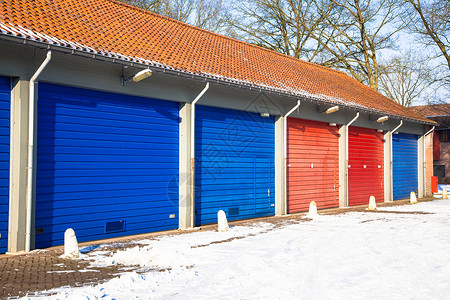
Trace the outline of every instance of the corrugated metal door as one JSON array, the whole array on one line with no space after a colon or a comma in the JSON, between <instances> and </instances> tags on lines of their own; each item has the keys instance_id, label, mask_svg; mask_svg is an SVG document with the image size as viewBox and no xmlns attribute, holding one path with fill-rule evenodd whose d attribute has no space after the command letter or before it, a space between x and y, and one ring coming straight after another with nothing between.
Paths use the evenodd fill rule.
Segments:
<instances>
[{"instance_id":1,"label":"corrugated metal door","mask_svg":"<svg viewBox=\"0 0 450 300\"><path fill-rule=\"evenodd\" d=\"M258 114L240 111L202 106L196 106L196 173L195 182L196 188L195 199L196 221L197 225L217 222L217 210L224 210L229 220L243 219L270 215L274 214L274 117L262 117Z\"/></svg>"},{"instance_id":2,"label":"corrugated metal door","mask_svg":"<svg viewBox=\"0 0 450 300\"><path fill-rule=\"evenodd\" d=\"M383 172L384 146L384 138L383 134L373 129L362 128L358 127L350 127L349 132L349 177L348 181L349 185L349 206L356 205L368 204L370 196L374 196L377 202L384 202L384 177Z\"/></svg>"},{"instance_id":3,"label":"corrugated metal door","mask_svg":"<svg viewBox=\"0 0 450 300\"><path fill-rule=\"evenodd\" d=\"M11 89L10 78L0 76L0 236L0 253L4 253L7 251L8 241L8 227L9 205L9 201L10 153L10 113Z\"/></svg>"},{"instance_id":4,"label":"corrugated metal door","mask_svg":"<svg viewBox=\"0 0 450 300\"><path fill-rule=\"evenodd\" d=\"M418 135L400 133L398 134L394 134L392 138L393 144L393 199L395 200L406 199L410 197L410 192L413 191L417 194L418 188Z\"/></svg>"},{"instance_id":5,"label":"corrugated metal door","mask_svg":"<svg viewBox=\"0 0 450 300\"><path fill-rule=\"evenodd\" d=\"M177 103L40 83L39 88L38 117L36 212L36 247L44 247L62 244L65 230L70 227L74 229L80 241L92 240L178 228L178 186L179 158L178 148L179 116Z\"/></svg>"},{"instance_id":6,"label":"corrugated metal door","mask_svg":"<svg viewBox=\"0 0 450 300\"><path fill-rule=\"evenodd\" d=\"M318 208L330 208L339 206L339 161L338 128L331 126L327 123L293 118L288 118L287 186L287 212L291 213L308 210L310 201L316 201Z\"/></svg>"}]
</instances>

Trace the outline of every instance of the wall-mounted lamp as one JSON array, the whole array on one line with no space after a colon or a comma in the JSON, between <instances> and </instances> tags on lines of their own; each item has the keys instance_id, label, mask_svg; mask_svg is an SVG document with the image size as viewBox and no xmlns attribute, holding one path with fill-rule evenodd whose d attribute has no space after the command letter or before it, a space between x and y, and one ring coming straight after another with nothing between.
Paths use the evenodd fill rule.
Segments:
<instances>
[{"instance_id":1,"label":"wall-mounted lamp","mask_svg":"<svg viewBox=\"0 0 450 300\"><path fill-rule=\"evenodd\" d=\"M317 111L318 113L318 115L320 115L324 113L326 114L330 114L335 112L339 110L339 106L335 106L331 107L327 109L323 110L319 110L319 106Z\"/></svg>"},{"instance_id":2,"label":"wall-mounted lamp","mask_svg":"<svg viewBox=\"0 0 450 300\"><path fill-rule=\"evenodd\" d=\"M326 114L330 114L338 111L339 110L339 106L334 106L330 108L328 108L325 112Z\"/></svg>"},{"instance_id":3,"label":"wall-mounted lamp","mask_svg":"<svg viewBox=\"0 0 450 300\"><path fill-rule=\"evenodd\" d=\"M382 133L385 131L382 129L377 129L377 132Z\"/></svg>"},{"instance_id":4,"label":"wall-mounted lamp","mask_svg":"<svg viewBox=\"0 0 450 300\"><path fill-rule=\"evenodd\" d=\"M335 127L338 125L335 123L329 123L329 126Z\"/></svg>"},{"instance_id":5,"label":"wall-mounted lamp","mask_svg":"<svg viewBox=\"0 0 450 300\"><path fill-rule=\"evenodd\" d=\"M123 75L121 78L121 82L122 86L125 86L127 81L133 80L134 82L138 82L151 76L152 75L152 71L150 69L146 69L140 71L134 75L127 78L126 79Z\"/></svg>"},{"instance_id":6,"label":"wall-mounted lamp","mask_svg":"<svg viewBox=\"0 0 450 300\"><path fill-rule=\"evenodd\" d=\"M387 121L389 118L388 116L383 116L379 118L375 121L379 123Z\"/></svg>"},{"instance_id":7,"label":"wall-mounted lamp","mask_svg":"<svg viewBox=\"0 0 450 300\"><path fill-rule=\"evenodd\" d=\"M264 117L270 117L270 114L265 112L259 114L261 115L259 116Z\"/></svg>"}]
</instances>

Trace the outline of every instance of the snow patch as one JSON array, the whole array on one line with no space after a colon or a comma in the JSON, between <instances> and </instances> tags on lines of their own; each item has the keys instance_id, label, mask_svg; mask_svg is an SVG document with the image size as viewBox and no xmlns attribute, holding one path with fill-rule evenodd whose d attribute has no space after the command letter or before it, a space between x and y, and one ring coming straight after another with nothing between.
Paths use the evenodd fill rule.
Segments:
<instances>
[{"instance_id":1,"label":"snow patch","mask_svg":"<svg viewBox=\"0 0 450 300\"><path fill-rule=\"evenodd\" d=\"M443 299L450 289L450 253L448 249L450 242L450 200L437 200L410 205L378 208L378 213L364 212L352 212L336 215L321 215L319 221L291 223L276 227L269 223L260 223L249 226L235 226L227 232L203 231L178 235L166 236L139 242L141 246L119 251L109 257L104 253L95 259L111 259L117 262L150 266L172 266L162 271L149 270L142 274L128 272L103 284L74 288L63 288L52 291L58 294L49 297L42 294L45 299L270 299ZM97 250L86 255L92 258Z\"/></svg>"}]
</instances>

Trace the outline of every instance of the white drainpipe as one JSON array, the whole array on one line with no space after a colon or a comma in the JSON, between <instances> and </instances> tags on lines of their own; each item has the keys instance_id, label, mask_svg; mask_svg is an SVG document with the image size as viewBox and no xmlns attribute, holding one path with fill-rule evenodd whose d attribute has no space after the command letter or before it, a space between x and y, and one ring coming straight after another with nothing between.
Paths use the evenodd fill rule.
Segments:
<instances>
[{"instance_id":1,"label":"white drainpipe","mask_svg":"<svg viewBox=\"0 0 450 300\"><path fill-rule=\"evenodd\" d=\"M400 120L400 121L399 125L392 130L392 134L394 134L396 130L397 131L403 124L403 120Z\"/></svg>"},{"instance_id":2,"label":"white drainpipe","mask_svg":"<svg viewBox=\"0 0 450 300\"><path fill-rule=\"evenodd\" d=\"M194 217L195 195L195 105L209 88L209 81L204 88L196 98L195 98L191 104L191 131L190 152L191 160L190 158L191 166L191 202L191 206L190 215L192 227L195 227L194 221L195 223Z\"/></svg>"},{"instance_id":3,"label":"white drainpipe","mask_svg":"<svg viewBox=\"0 0 450 300\"><path fill-rule=\"evenodd\" d=\"M349 165L349 128L351 124L359 118L360 114L358 111L356 115L346 126L346 137L345 135L346 143L346 186L346 204L348 207L348 197L349 199L348 188L349 182L348 178L349 170L348 171Z\"/></svg>"},{"instance_id":4,"label":"white drainpipe","mask_svg":"<svg viewBox=\"0 0 450 300\"><path fill-rule=\"evenodd\" d=\"M283 159L284 161L284 199L285 203L284 208L284 214L288 213L287 212L287 205L286 207L287 201L287 129L288 125L287 120L288 116L294 112L299 107L301 103L299 99L296 104L284 117L284 132L283 136L284 142L283 140L284 147Z\"/></svg>"},{"instance_id":5,"label":"white drainpipe","mask_svg":"<svg viewBox=\"0 0 450 300\"><path fill-rule=\"evenodd\" d=\"M390 135L390 173L391 185L390 192L391 196L390 197L391 201L395 200L393 198L393 135L403 124L403 120L400 120L400 122L398 126L393 129Z\"/></svg>"},{"instance_id":6,"label":"white drainpipe","mask_svg":"<svg viewBox=\"0 0 450 300\"><path fill-rule=\"evenodd\" d=\"M426 134L425 132L424 137L431 133L433 130L434 132L435 126L433 126L432 129L430 129Z\"/></svg>"},{"instance_id":7,"label":"white drainpipe","mask_svg":"<svg viewBox=\"0 0 450 300\"><path fill-rule=\"evenodd\" d=\"M347 169L348 167L349 154L348 143L349 143L348 140L349 135L348 134L350 125L359 118L360 113L358 111L356 115L346 126L346 157Z\"/></svg>"},{"instance_id":8,"label":"white drainpipe","mask_svg":"<svg viewBox=\"0 0 450 300\"><path fill-rule=\"evenodd\" d=\"M27 178L26 197L26 207L27 211L26 216L26 236L25 251L29 252L31 248L31 234L32 228L31 224L32 218L32 211L33 189L32 190L33 182L33 175L34 153L34 138L35 108L35 99L34 95L35 91L35 82L37 78L43 70L47 65L51 59L51 51L48 51L46 58L35 73L30 80L29 85L29 103L28 146Z\"/></svg>"}]
</instances>

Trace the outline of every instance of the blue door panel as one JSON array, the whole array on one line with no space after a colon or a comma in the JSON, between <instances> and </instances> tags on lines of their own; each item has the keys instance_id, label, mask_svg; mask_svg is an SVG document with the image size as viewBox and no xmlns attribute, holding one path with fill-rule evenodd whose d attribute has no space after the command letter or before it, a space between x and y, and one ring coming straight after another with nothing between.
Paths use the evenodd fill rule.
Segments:
<instances>
[{"instance_id":1,"label":"blue door panel","mask_svg":"<svg viewBox=\"0 0 450 300\"><path fill-rule=\"evenodd\" d=\"M217 210L224 210L229 220L234 220L274 215L274 141L274 117L265 118L255 113L202 106L196 106L196 171L195 183L196 189L195 196L196 224L199 225L217 222Z\"/></svg>"},{"instance_id":2,"label":"blue door panel","mask_svg":"<svg viewBox=\"0 0 450 300\"><path fill-rule=\"evenodd\" d=\"M0 236L0 253L4 253L7 251L8 239L8 228L9 206L9 190L10 146L10 112L11 90L11 79L9 78L0 76Z\"/></svg>"},{"instance_id":3,"label":"blue door panel","mask_svg":"<svg viewBox=\"0 0 450 300\"><path fill-rule=\"evenodd\" d=\"M39 83L36 197L36 247L40 248L63 244L64 232L67 228L73 228L79 241L84 241L172 229L176 229L178 225L179 124L178 103L95 91L43 83ZM120 229L108 230L115 227L110 224L125 224Z\"/></svg>"},{"instance_id":4,"label":"blue door panel","mask_svg":"<svg viewBox=\"0 0 450 300\"><path fill-rule=\"evenodd\" d=\"M398 134L394 134L392 138L393 144L393 196L394 200L406 199L410 197L410 192L413 191L417 194L418 186L418 135L400 133Z\"/></svg>"}]
</instances>

